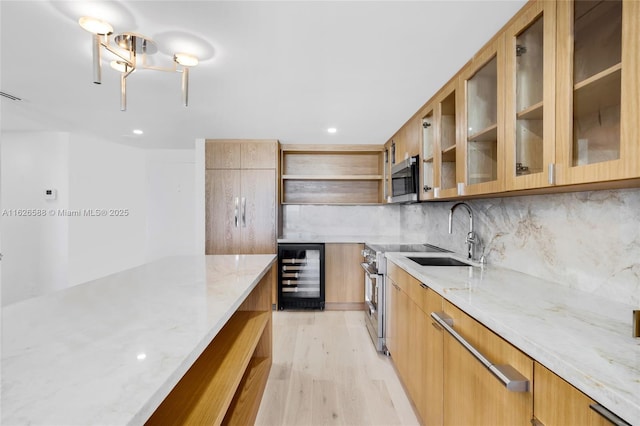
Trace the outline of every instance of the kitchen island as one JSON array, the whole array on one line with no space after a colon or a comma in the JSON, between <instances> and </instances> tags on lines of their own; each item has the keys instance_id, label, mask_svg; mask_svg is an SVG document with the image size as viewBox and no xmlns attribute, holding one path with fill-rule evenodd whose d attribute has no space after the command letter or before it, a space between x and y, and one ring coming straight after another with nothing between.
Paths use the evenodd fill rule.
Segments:
<instances>
[{"instance_id":1,"label":"kitchen island","mask_svg":"<svg viewBox=\"0 0 640 426\"><path fill-rule=\"evenodd\" d=\"M249 330L241 344L252 345L259 354L260 373L265 382L271 363L271 316L269 294L276 255L225 255L221 256L186 256L170 257L60 291L4 307L2 311L2 424L104 424L117 425L145 423L159 407L171 399L166 397L181 386L176 386L203 357L201 353L213 353L212 359L222 358L221 365L230 366L224 356L230 339L238 330L225 330L242 322L255 324L253 333ZM242 374L258 359L251 348L241 355L244 361L228 379L240 388L246 379ZM258 403L264 387L263 382L251 396ZM235 405L232 390L221 405ZM224 338L225 345L215 346L216 341ZM219 389L211 389L216 394L225 394Z\"/></svg>"}]
</instances>

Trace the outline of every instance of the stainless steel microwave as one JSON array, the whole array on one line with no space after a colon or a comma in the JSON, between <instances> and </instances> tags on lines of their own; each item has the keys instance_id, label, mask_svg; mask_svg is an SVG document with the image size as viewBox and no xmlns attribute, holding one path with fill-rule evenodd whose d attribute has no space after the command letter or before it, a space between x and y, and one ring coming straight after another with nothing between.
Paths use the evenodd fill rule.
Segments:
<instances>
[{"instance_id":1,"label":"stainless steel microwave","mask_svg":"<svg viewBox=\"0 0 640 426\"><path fill-rule=\"evenodd\" d=\"M410 203L418 201L419 181L419 169L418 156L414 156L406 159L392 166L391 173L391 178L392 182L391 189L392 194L391 199L393 203Z\"/></svg>"}]
</instances>

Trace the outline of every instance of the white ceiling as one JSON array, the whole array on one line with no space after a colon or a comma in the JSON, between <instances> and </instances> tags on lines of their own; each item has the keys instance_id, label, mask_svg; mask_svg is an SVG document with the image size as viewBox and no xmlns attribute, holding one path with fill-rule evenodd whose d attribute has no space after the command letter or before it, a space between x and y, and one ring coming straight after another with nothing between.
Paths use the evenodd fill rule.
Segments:
<instances>
[{"instance_id":1,"label":"white ceiling","mask_svg":"<svg viewBox=\"0 0 640 426\"><path fill-rule=\"evenodd\" d=\"M1 131L52 130L74 132L89 132L113 141L148 148L192 148L195 138L275 138L284 143L384 143L414 113L524 4L525 0L499 1L284 1L122 1L114 2L4 1L0 1L1 90L24 99L19 102L2 99ZM132 31L154 38L160 50L152 59L159 65L169 65L174 50L190 50L201 58L201 63L191 70L189 108L180 104L180 74L141 70L128 77L128 111L119 111L119 75L104 62L102 85L92 84L91 36L76 23L85 14L110 21L116 33ZM138 138L130 132L137 127L146 132ZM339 131L331 136L325 130L335 126Z\"/></svg>"}]
</instances>

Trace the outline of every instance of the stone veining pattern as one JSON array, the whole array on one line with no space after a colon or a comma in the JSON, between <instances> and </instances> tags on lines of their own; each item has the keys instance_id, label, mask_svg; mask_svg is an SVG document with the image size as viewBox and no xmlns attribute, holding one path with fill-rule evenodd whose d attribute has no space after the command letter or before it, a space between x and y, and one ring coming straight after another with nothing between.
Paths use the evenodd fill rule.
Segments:
<instances>
[{"instance_id":1,"label":"stone veining pattern","mask_svg":"<svg viewBox=\"0 0 640 426\"><path fill-rule=\"evenodd\" d=\"M607 299L640 307L640 189L626 189L558 194L467 200L474 212L475 229L482 242L481 251L489 263L522 272L563 285L582 290ZM408 205L366 206L296 206L288 205L283 207L283 234L332 235L348 235L361 236L364 242L369 235L416 239L419 235L422 240L461 253L466 253L465 237L468 230L468 218L462 210L455 213L453 235L448 234L447 223L449 211L454 202L432 202Z\"/></svg>"}]
</instances>

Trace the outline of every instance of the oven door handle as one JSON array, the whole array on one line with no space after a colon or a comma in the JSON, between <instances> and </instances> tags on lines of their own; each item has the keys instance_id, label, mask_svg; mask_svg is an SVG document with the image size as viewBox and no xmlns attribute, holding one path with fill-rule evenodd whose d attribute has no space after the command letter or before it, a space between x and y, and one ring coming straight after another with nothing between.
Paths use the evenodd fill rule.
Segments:
<instances>
[{"instance_id":1,"label":"oven door handle","mask_svg":"<svg viewBox=\"0 0 640 426\"><path fill-rule=\"evenodd\" d=\"M361 263L361 266L364 270L367 275L372 279L378 279L380 274L378 274L377 270L374 269L370 264L366 263Z\"/></svg>"}]
</instances>

